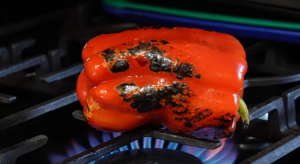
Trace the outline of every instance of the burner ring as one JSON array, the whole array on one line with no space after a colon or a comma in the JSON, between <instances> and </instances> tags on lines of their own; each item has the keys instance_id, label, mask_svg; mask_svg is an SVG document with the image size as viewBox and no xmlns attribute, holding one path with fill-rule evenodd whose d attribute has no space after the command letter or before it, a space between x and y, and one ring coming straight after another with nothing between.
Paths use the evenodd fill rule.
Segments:
<instances>
[{"instance_id":1,"label":"burner ring","mask_svg":"<svg viewBox=\"0 0 300 164\"><path fill-rule=\"evenodd\" d=\"M165 149L157 149L152 148L148 149L137 149L126 151L118 152L104 157L99 160L98 160L93 164L121 164L119 163L128 164L138 164L142 163L149 164L188 164L186 163L193 164L204 164L201 160L194 156L185 152L177 150Z\"/></svg>"}]
</instances>

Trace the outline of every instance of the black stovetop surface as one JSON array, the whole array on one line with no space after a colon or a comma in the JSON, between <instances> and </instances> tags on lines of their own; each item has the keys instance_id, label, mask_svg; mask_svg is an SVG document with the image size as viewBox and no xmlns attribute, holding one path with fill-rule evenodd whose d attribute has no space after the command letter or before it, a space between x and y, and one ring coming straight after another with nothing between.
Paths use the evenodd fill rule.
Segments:
<instances>
[{"instance_id":1,"label":"black stovetop surface","mask_svg":"<svg viewBox=\"0 0 300 164\"><path fill-rule=\"evenodd\" d=\"M97 35L137 26L146 25L133 22L126 22L102 12L98 1L77 1L68 2L52 1L39 4L28 1L20 3L24 7L16 7L20 12L12 12L9 7L1 12L2 16L0 27L0 143L0 164L2 155L15 145L38 136L39 142L45 142L45 144L17 158L16 163L56 163L88 150L121 134L119 133L110 133L98 131L92 128L83 120L78 120L82 115L82 108L77 99L75 92L77 78L82 69L81 52L83 47L88 40ZM271 98L270 102L283 102L284 92L300 84L300 66L299 45L295 44L237 37L246 49L249 69L246 75L249 86L245 89L244 100L253 111L263 107L257 105ZM215 150L183 145L148 137L144 137L119 149L113 153L93 163L112 163L118 161L123 155L128 157L127 163L134 163L134 158L154 163L161 158L148 148L164 148L159 154L168 149L189 153L201 160L206 164L219 163L240 163L271 146L276 144L283 139L292 140L291 135L295 135L296 141L293 145L299 144L300 140L297 136L298 132L291 127L284 131L284 135L279 134L268 136L252 131L265 131L261 129L271 126L264 120L252 120L254 126L245 132L241 127L231 139L222 139L223 145ZM282 149L291 152L274 163L298 163L299 159L298 154L300 150L298 146L290 150ZM299 123L299 101L296 96L296 122ZM287 77L282 80L270 77ZM273 129L279 128L276 120ZM178 163L180 163L180 153L176 152L178 157ZM296 75L291 81L291 75ZM34 8L32 4L39 6ZM146 149L140 151L135 149ZM281 149L280 153L284 154Z\"/></svg>"}]
</instances>

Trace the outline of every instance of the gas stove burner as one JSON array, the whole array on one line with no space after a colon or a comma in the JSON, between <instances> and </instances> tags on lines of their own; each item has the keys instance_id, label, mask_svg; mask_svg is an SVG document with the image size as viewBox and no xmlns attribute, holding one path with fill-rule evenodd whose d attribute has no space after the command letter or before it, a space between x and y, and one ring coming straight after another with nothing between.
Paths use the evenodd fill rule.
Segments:
<instances>
[{"instance_id":1,"label":"gas stove burner","mask_svg":"<svg viewBox=\"0 0 300 164\"><path fill-rule=\"evenodd\" d=\"M176 150L164 149L155 149L151 148L153 149L138 149L120 152L109 155L94 162L94 164L143 164L194 164L203 164L200 159L190 154L180 151Z\"/></svg>"},{"instance_id":2,"label":"gas stove burner","mask_svg":"<svg viewBox=\"0 0 300 164\"><path fill-rule=\"evenodd\" d=\"M77 78L84 66L81 56L82 49L89 39L101 34L109 33L139 26L151 26L156 24L137 24L133 22L128 22L102 12L98 2L89 0L69 1L60 2L51 0L35 5L26 1L19 10L27 14L17 14L14 5L4 13L0 27L0 155L0 164L8 163L13 164L41 163L45 164L122 163L146 163L150 164L177 163L229 164L238 163L246 164L251 163L299 163L300 139L299 123L300 85L300 56L294 54L299 54L299 44L244 38L237 38L246 49L248 68L244 83L245 89L243 97L248 106L250 115L250 125L246 131L240 121L232 138L219 140L209 139L171 132L165 129L145 127L128 132L109 133L95 130L87 124L75 91ZM264 120L260 118L267 116ZM13 20L5 19L17 18Z\"/></svg>"},{"instance_id":3,"label":"gas stove burner","mask_svg":"<svg viewBox=\"0 0 300 164\"><path fill-rule=\"evenodd\" d=\"M131 131L120 134L113 133L115 137L109 140L105 139L110 137L108 137L109 133L103 132L102 133L103 140L106 140L104 143L100 144L71 157L71 158L61 161L60 164L67 164L75 162L76 163L84 163L96 160L110 153L114 153L119 150L124 151L128 150L128 143L132 149L140 149L138 140L144 138L143 145L143 149L151 148L152 139L156 138L161 140L156 140L155 148L163 148L164 142L169 141L168 149L173 149L173 150L177 149L178 145L182 145L181 150L185 151L190 154L195 153L193 157L197 157L199 153L201 154L205 150L204 148L213 149L219 148L221 151L223 147L221 141L195 136L188 134L176 133L163 129L158 129L155 127L142 128L142 127ZM188 150L193 148L200 147L204 149L202 150L191 152ZM185 146L189 144L196 147ZM95 139L92 140L96 141Z\"/></svg>"}]
</instances>

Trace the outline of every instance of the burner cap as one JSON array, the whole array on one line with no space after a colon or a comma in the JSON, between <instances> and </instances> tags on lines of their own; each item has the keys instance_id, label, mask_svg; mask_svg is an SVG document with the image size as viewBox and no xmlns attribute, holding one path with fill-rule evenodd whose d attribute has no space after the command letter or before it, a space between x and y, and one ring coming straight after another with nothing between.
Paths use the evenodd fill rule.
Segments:
<instances>
[{"instance_id":1,"label":"burner cap","mask_svg":"<svg viewBox=\"0 0 300 164\"><path fill-rule=\"evenodd\" d=\"M176 150L164 149L156 149L153 148L149 149L138 149L120 152L115 153L111 155L109 155L95 162L95 164L121 164L119 163L126 164L142 164L140 163L147 164L199 164L203 164L200 159L190 154L180 151Z\"/></svg>"}]
</instances>

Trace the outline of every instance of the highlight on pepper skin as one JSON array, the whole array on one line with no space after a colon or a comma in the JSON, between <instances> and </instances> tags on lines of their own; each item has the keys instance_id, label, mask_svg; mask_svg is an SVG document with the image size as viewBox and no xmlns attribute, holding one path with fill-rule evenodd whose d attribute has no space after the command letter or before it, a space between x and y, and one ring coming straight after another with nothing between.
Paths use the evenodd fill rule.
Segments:
<instances>
[{"instance_id":1,"label":"highlight on pepper skin","mask_svg":"<svg viewBox=\"0 0 300 164\"><path fill-rule=\"evenodd\" d=\"M240 117L239 111L245 115L247 109L243 103L243 110L239 110L244 87L243 82L247 67L245 52L241 44L233 37L229 35L215 32L210 32L198 29L182 28L174 28L170 29L164 28L156 29L148 28L129 30L118 33L102 35L96 37L88 42L83 50L84 69L78 78L77 87L77 94L80 102L84 108L84 113L89 124L99 130L114 132L131 130L145 124L159 123L164 125L174 132L197 133L203 130L209 131L219 138L229 137L235 131L236 123ZM243 115L243 121L247 122L247 116Z\"/></svg>"}]
</instances>

